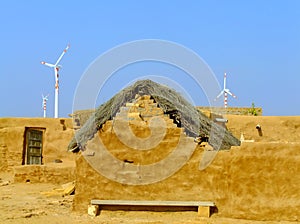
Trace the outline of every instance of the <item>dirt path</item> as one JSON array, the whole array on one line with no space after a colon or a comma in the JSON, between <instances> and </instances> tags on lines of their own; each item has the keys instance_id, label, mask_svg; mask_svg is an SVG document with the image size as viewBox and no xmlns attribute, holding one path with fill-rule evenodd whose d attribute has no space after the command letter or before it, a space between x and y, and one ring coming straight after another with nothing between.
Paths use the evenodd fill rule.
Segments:
<instances>
[{"instance_id":1,"label":"dirt path","mask_svg":"<svg viewBox=\"0 0 300 224\"><path fill-rule=\"evenodd\" d=\"M153 224L176 223L185 223L216 224L260 224L294 224L299 222L283 222L239 220L219 217L216 213L210 218L207 219L198 217L196 212L155 212L133 211L128 212L122 211L102 211L99 217L90 217L86 214L79 214L72 212L72 207L73 195L63 197L58 195L49 197L40 193L45 192L61 187L59 185L49 184L33 184L29 183L13 184L8 182L12 180L8 175L0 176L0 223L25 224L45 223L49 224L76 223L111 223L115 224L122 223L149 223Z\"/></svg>"}]
</instances>

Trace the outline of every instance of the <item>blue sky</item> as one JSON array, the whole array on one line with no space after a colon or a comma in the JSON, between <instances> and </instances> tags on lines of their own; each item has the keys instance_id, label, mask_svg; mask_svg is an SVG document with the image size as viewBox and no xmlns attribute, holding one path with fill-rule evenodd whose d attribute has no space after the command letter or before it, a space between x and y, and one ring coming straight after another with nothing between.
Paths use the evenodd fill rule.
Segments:
<instances>
[{"instance_id":1,"label":"blue sky","mask_svg":"<svg viewBox=\"0 0 300 224\"><path fill-rule=\"evenodd\" d=\"M48 117L52 117L54 113L54 75L52 70L39 63L44 60L53 64L69 42L71 47L60 63L63 67L60 72L59 117L67 117L72 111L73 97L80 78L91 63L100 55L114 47L127 42L143 39L160 39L174 42L184 46L197 53L210 67L222 86L224 70L228 75L228 87L238 98L229 98L229 106L251 106L252 102L263 109L264 115L300 115L300 95L299 91L300 73L300 1L257 1L152 1L84 1L13 1L0 1L0 25L1 31L0 52L1 80L2 85L0 97L1 104L0 117L39 117L43 116L41 95L50 93L47 108ZM109 83L105 93L99 95L99 103L109 99L133 78L123 72L117 80ZM165 71L159 74L160 67L146 65L143 72L143 66L137 66L141 76L148 74L172 76ZM180 83L191 96L204 94L192 87L185 78L180 77L175 81ZM195 99L197 105L207 105L205 98L201 97ZM134 68L129 72L134 72Z\"/></svg>"}]
</instances>

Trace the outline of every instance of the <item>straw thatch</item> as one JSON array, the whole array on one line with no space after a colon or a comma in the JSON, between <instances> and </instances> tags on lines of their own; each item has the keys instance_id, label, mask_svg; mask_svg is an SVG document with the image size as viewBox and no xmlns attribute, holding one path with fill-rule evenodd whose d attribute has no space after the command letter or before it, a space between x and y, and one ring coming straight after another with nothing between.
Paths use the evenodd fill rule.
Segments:
<instances>
[{"instance_id":1,"label":"straw thatch","mask_svg":"<svg viewBox=\"0 0 300 224\"><path fill-rule=\"evenodd\" d=\"M184 127L186 135L193 137L204 136L209 136L209 144L215 148L213 149L228 149L232 146L240 145L240 141L236 138L228 131L223 127L213 122L182 97L179 93L163 85L161 85L150 80L142 80L124 89L98 108L85 123L80 130L76 132L75 136L71 141L68 147L69 151L77 151L74 149L79 149L84 150L84 147L88 140L94 137L95 133L99 130L106 121L112 119L120 109L123 106L128 102L134 102L136 96L150 95L162 110L172 118L179 126Z\"/></svg>"}]
</instances>

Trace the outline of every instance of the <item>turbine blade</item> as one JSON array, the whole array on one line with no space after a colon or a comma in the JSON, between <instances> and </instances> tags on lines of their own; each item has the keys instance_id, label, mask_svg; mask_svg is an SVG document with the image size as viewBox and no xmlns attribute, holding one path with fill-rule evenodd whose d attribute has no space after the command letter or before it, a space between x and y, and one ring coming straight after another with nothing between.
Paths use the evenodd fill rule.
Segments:
<instances>
[{"instance_id":1,"label":"turbine blade","mask_svg":"<svg viewBox=\"0 0 300 224\"><path fill-rule=\"evenodd\" d=\"M56 67L60 61L69 48L70 47L69 43L65 49L64 49L62 53L58 59L55 64Z\"/></svg>"},{"instance_id":2,"label":"turbine blade","mask_svg":"<svg viewBox=\"0 0 300 224\"><path fill-rule=\"evenodd\" d=\"M215 101L223 95L224 91L223 89L215 99Z\"/></svg>"},{"instance_id":3,"label":"turbine blade","mask_svg":"<svg viewBox=\"0 0 300 224\"><path fill-rule=\"evenodd\" d=\"M235 98L236 98L238 97L229 91L227 91L228 94Z\"/></svg>"},{"instance_id":4,"label":"turbine blade","mask_svg":"<svg viewBox=\"0 0 300 224\"><path fill-rule=\"evenodd\" d=\"M48 63L47 63L43 61L40 63L49 67L55 67L55 65Z\"/></svg>"}]
</instances>

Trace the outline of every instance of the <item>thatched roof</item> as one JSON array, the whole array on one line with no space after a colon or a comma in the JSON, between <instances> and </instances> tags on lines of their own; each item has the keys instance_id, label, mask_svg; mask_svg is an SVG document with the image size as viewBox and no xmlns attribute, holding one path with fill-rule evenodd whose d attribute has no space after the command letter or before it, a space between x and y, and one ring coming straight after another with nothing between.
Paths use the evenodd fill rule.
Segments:
<instances>
[{"instance_id":1,"label":"thatched roof","mask_svg":"<svg viewBox=\"0 0 300 224\"><path fill-rule=\"evenodd\" d=\"M97 131L98 131L107 120L111 120L121 108L123 106L128 102L134 102L136 95L150 95L162 110L172 118L180 122L182 128L184 127L186 135L193 137L196 137L204 135L209 136L209 144L213 146L216 149L228 149L232 146L240 145L240 141L236 138L228 131L223 127L213 122L182 97L179 93L163 85L161 85L150 80L141 80L122 90L108 101L100 106L96 110L82 127L81 129L76 132L75 136L71 141L68 147L68 149L72 151L76 148L83 150L88 140L92 139ZM220 140L222 142L220 148Z\"/></svg>"}]
</instances>

